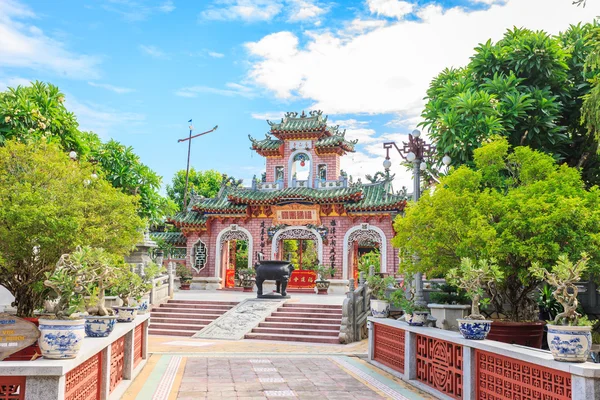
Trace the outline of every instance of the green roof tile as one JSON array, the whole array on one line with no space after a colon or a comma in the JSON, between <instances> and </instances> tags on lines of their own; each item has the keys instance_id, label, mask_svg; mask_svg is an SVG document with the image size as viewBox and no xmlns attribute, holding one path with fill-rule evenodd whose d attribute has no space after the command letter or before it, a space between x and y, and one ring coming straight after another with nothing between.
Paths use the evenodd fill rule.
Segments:
<instances>
[{"instance_id":1,"label":"green roof tile","mask_svg":"<svg viewBox=\"0 0 600 400\"><path fill-rule=\"evenodd\" d=\"M234 202L239 204L256 203L267 203L292 200L313 201L317 203L323 203L340 201L340 199L357 200L362 196L362 190L358 187L323 189L304 188L296 187L294 188L287 188L279 190L267 191L261 191L249 189L234 189L228 195L229 199Z\"/></svg>"},{"instance_id":2,"label":"green roof tile","mask_svg":"<svg viewBox=\"0 0 600 400\"><path fill-rule=\"evenodd\" d=\"M349 141L345 139L344 133L336 134L332 136L322 138L316 141L315 146L317 148L329 148L334 147L341 146L347 151L354 151L354 147L358 140Z\"/></svg>"},{"instance_id":3,"label":"green roof tile","mask_svg":"<svg viewBox=\"0 0 600 400\"><path fill-rule=\"evenodd\" d=\"M150 237L154 240L161 240L171 245L186 245L187 241L186 237L180 232L151 232Z\"/></svg>"},{"instance_id":4,"label":"green roof tile","mask_svg":"<svg viewBox=\"0 0 600 400\"><path fill-rule=\"evenodd\" d=\"M404 202L406 200L404 196L387 193L385 182L378 182L378 183L362 185L363 193L363 197L361 200L354 203L346 203L345 207L347 211L365 211L381 209L393 208Z\"/></svg>"},{"instance_id":5,"label":"green roof tile","mask_svg":"<svg viewBox=\"0 0 600 400\"><path fill-rule=\"evenodd\" d=\"M215 197L211 198L194 197L190 204L193 209L206 212L219 211L232 211L241 213L246 211L246 206L242 205L232 204L227 197L230 191L235 190L232 188L227 186L223 186Z\"/></svg>"},{"instance_id":6,"label":"green roof tile","mask_svg":"<svg viewBox=\"0 0 600 400\"><path fill-rule=\"evenodd\" d=\"M283 143L284 142L280 140L276 140L272 139L270 135L266 134L266 138L262 140L254 139L251 135L247 135L252 143L251 149L256 150L278 150Z\"/></svg>"},{"instance_id":7,"label":"green roof tile","mask_svg":"<svg viewBox=\"0 0 600 400\"><path fill-rule=\"evenodd\" d=\"M327 116L323 117L322 111L310 111L308 115L303 112L299 117L297 112L289 112L285 114L284 118L282 118L281 122L277 123L271 121L267 121L271 127L272 131L286 131L290 132L307 131L321 130L327 127Z\"/></svg>"},{"instance_id":8,"label":"green roof tile","mask_svg":"<svg viewBox=\"0 0 600 400\"><path fill-rule=\"evenodd\" d=\"M174 216L168 220L177 225L205 225L208 218L200 213L196 212L179 212Z\"/></svg>"}]
</instances>

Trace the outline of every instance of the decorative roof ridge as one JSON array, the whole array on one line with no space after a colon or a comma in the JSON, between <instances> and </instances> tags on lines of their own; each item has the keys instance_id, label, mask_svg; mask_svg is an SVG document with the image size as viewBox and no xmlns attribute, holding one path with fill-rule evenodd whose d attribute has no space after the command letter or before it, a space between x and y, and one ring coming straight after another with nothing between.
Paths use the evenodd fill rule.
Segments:
<instances>
[{"instance_id":1,"label":"decorative roof ridge","mask_svg":"<svg viewBox=\"0 0 600 400\"><path fill-rule=\"evenodd\" d=\"M268 119L266 121L271 127L281 125L290 120L298 120L313 119L319 122L326 124L328 116L323 116L323 110L313 110L309 111L308 116L303 109L301 116L298 116L298 112L292 111L285 113L280 122L275 122Z\"/></svg>"}]
</instances>

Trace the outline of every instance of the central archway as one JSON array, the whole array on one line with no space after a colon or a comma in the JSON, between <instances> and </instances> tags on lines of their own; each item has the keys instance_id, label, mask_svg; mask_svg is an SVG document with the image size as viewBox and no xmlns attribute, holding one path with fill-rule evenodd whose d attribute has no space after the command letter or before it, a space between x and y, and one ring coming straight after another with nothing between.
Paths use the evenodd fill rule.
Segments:
<instances>
[{"instance_id":1,"label":"central archway","mask_svg":"<svg viewBox=\"0 0 600 400\"><path fill-rule=\"evenodd\" d=\"M317 252L319 261L323 263L323 241L321 235L314 229L303 226L291 226L282 229L276 232L272 240L271 259L274 260L276 259L281 241L285 239L302 239L315 240L317 244Z\"/></svg>"},{"instance_id":2,"label":"central archway","mask_svg":"<svg viewBox=\"0 0 600 400\"><path fill-rule=\"evenodd\" d=\"M224 242L225 243L232 240L243 240L248 242L248 268L252 268L253 242L251 233L246 229L237 225L233 224L224 229L217 235L215 253L215 277L220 278L222 274L222 255Z\"/></svg>"}]
</instances>

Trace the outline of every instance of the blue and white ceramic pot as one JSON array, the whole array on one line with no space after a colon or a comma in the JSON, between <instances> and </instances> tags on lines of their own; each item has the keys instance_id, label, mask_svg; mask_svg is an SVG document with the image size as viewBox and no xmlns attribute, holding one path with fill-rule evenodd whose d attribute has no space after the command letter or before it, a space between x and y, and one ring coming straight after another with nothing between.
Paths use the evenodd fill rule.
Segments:
<instances>
[{"instance_id":1,"label":"blue and white ceramic pot","mask_svg":"<svg viewBox=\"0 0 600 400\"><path fill-rule=\"evenodd\" d=\"M71 359L76 357L81 347L82 342L85 336L85 332L84 327L85 323L85 319L69 320L45 319L39 318L39 327L41 334L38 343L43 357L53 359Z\"/></svg>"},{"instance_id":2,"label":"blue and white ceramic pot","mask_svg":"<svg viewBox=\"0 0 600 400\"><path fill-rule=\"evenodd\" d=\"M122 306L118 307L113 307L113 309L117 314L117 321L120 322L131 322L137 317L138 307L139 306Z\"/></svg>"},{"instance_id":3,"label":"blue and white ceramic pot","mask_svg":"<svg viewBox=\"0 0 600 400\"><path fill-rule=\"evenodd\" d=\"M149 299L141 299L138 305L138 314L141 315L145 314L148 312L149 304Z\"/></svg>"},{"instance_id":4,"label":"blue and white ceramic pot","mask_svg":"<svg viewBox=\"0 0 600 400\"><path fill-rule=\"evenodd\" d=\"M414 326L423 326L427 320L428 314L428 312L416 312L413 314L405 313L405 320L409 325Z\"/></svg>"},{"instance_id":5,"label":"blue and white ceramic pot","mask_svg":"<svg viewBox=\"0 0 600 400\"><path fill-rule=\"evenodd\" d=\"M389 314L389 310L390 306L388 301L380 300L376 300L372 299L370 302L371 313L373 317L380 318L387 318Z\"/></svg>"},{"instance_id":6,"label":"blue and white ceramic pot","mask_svg":"<svg viewBox=\"0 0 600 400\"><path fill-rule=\"evenodd\" d=\"M592 343L591 332L592 327L588 326L573 326L547 325L548 330L547 337L548 344L555 360L569 362L583 362L587 361L590 351Z\"/></svg>"},{"instance_id":7,"label":"blue and white ceramic pot","mask_svg":"<svg viewBox=\"0 0 600 400\"><path fill-rule=\"evenodd\" d=\"M461 319L457 319L458 327L460 331L464 338L474 340L482 340L486 338L491 329L491 325L493 321L489 320L481 320Z\"/></svg>"},{"instance_id":8,"label":"blue and white ceramic pot","mask_svg":"<svg viewBox=\"0 0 600 400\"><path fill-rule=\"evenodd\" d=\"M117 316L85 316L85 332L88 337L107 337L112 332L116 322Z\"/></svg>"}]
</instances>

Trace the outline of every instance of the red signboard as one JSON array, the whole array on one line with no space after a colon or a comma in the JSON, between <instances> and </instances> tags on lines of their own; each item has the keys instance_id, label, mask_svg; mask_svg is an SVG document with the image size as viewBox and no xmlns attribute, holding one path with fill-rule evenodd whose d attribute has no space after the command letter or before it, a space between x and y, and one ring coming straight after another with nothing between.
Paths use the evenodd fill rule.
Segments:
<instances>
[{"instance_id":1,"label":"red signboard","mask_svg":"<svg viewBox=\"0 0 600 400\"><path fill-rule=\"evenodd\" d=\"M311 270L294 270L291 276L288 284L288 288L295 289L309 289L315 287L315 282L317 278L316 272Z\"/></svg>"},{"instance_id":2,"label":"red signboard","mask_svg":"<svg viewBox=\"0 0 600 400\"><path fill-rule=\"evenodd\" d=\"M231 288L235 287L235 269L227 269L226 272L226 276L225 287L227 288Z\"/></svg>"}]
</instances>

